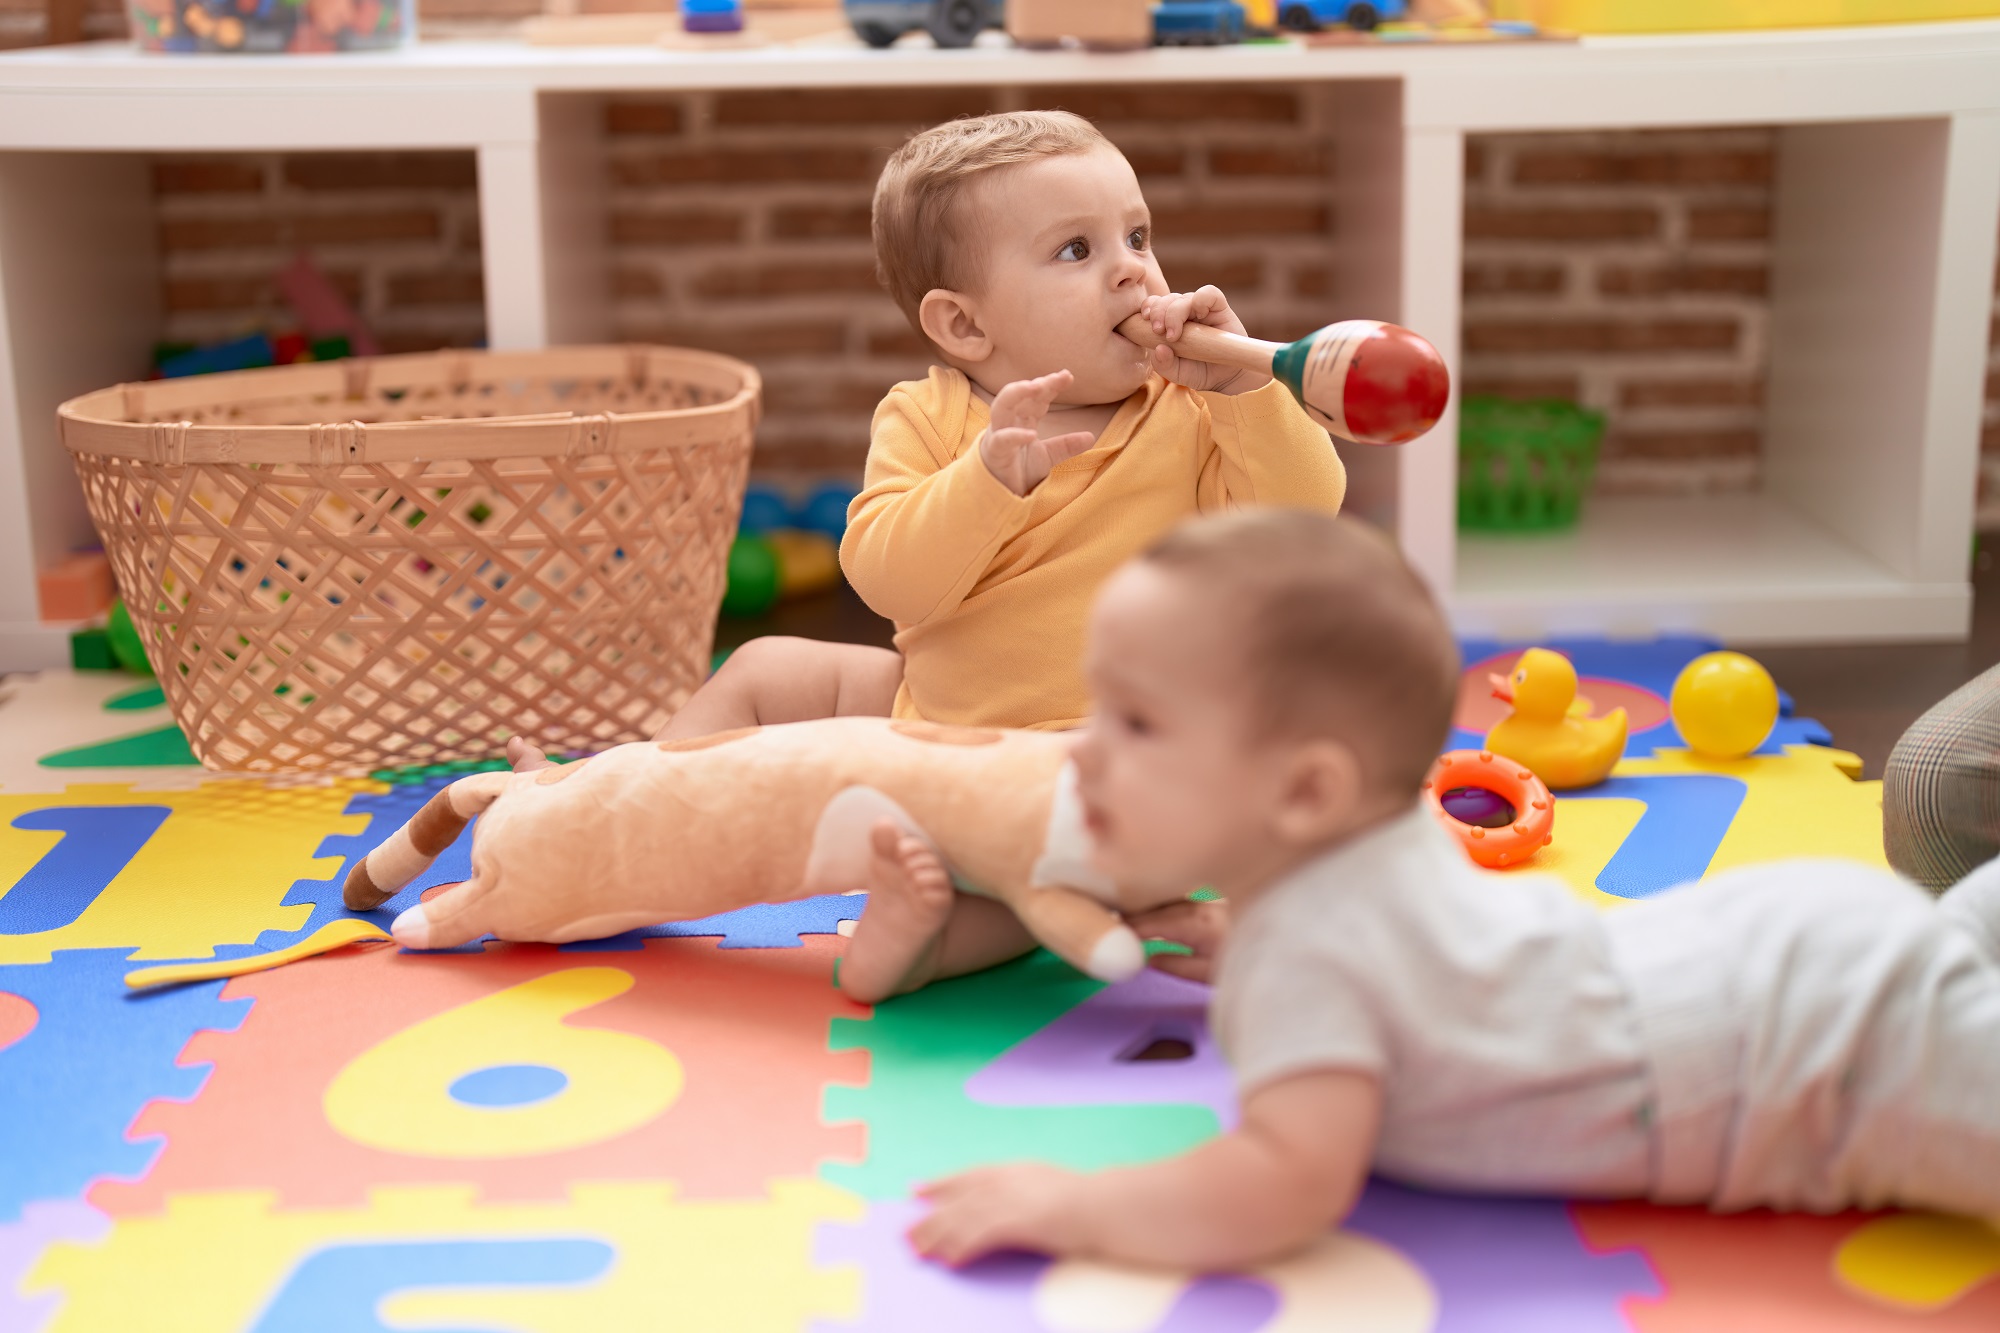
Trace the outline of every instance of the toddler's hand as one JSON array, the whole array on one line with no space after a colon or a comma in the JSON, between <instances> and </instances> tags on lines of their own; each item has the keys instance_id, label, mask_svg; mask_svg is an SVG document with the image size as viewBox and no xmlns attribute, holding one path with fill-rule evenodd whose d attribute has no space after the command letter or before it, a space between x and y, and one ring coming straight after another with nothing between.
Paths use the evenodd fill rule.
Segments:
<instances>
[{"instance_id":1,"label":"toddler's hand","mask_svg":"<svg viewBox=\"0 0 2000 1333\"><path fill-rule=\"evenodd\" d=\"M1009 382L996 395L990 411L990 425L977 446L988 470L1017 496L1026 496L1058 464L1087 450L1096 440L1089 431L1038 439L1037 428L1058 394L1072 382L1071 372L1062 370L1032 380Z\"/></svg>"},{"instance_id":2,"label":"toddler's hand","mask_svg":"<svg viewBox=\"0 0 2000 1333\"><path fill-rule=\"evenodd\" d=\"M1161 939L1188 946L1192 952L1188 954L1156 953L1149 956L1149 965L1158 970L1204 983L1210 982L1223 942L1227 939L1229 916L1226 900L1178 902L1131 916L1127 923L1144 939Z\"/></svg>"},{"instance_id":3,"label":"toddler's hand","mask_svg":"<svg viewBox=\"0 0 2000 1333\"><path fill-rule=\"evenodd\" d=\"M1077 1248L1072 1235L1076 1214L1073 1200L1082 1177L1076 1173L1037 1162L974 1169L919 1188L918 1196L932 1205L932 1211L912 1227L907 1238L920 1255L958 1268L998 1249L1023 1249L1060 1254Z\"/></svg>"},{"instance_id":4,"label":"toddler's hand","mask_svg":"<svg viewBox=\"0 0 2000 1333\"><path fill-rule=\"evenodd\" d=\"M1155 334L1166 340L1150 352L1153 368L1167 380L1195 389L1233 394L1251 391L1270 382L1270 375L1218 366L1178 356L1173 347L1186 324L1195 323L1242 335L1247 333L1220 290L1209 284L1192 293L1175 293L1147 298L1139 313L1150 322Z\"/></svg>"}]
</instances>

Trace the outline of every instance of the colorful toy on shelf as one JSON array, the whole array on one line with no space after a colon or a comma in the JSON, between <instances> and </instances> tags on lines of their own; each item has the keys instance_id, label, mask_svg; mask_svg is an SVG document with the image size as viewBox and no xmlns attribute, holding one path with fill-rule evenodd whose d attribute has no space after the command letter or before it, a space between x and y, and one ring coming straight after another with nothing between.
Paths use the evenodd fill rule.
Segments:
<instances>
[{"instance_id":1,"label":"colorful toy on shelf","mask_svg":"<svg viewBox=\"0 0 2000 1333\"><path fill-rule=\"evenodd\" d=\"M155 675L140 637L127 609L122 601L113 601L105 631L112 653L118 665L125 670L149 677Z\"/></svg>"},{"instance_id":2,"label":"colorful toy on shelf","mask_svg":"<svg viewBox=\"0 0 2000 1333\"><path fill-rule=\"evenodd\" d=\"M823 533L794 529L778 529L765 534L763 539L775 553L779 568L779 597L789 599L825 591L837 585L841 578L837 544Z\"/></svg>"},{"instance_id":3,"label":"colorful toy on shelf","mask_svg":"<svg viewBox=\"0 0 2000 1333\"><path fill-rule=\"evenodd\" d=\"M414 34L414 6L404 0L222 0L128 0L132 31L142 50L179 53L206 52L263 54L310 53L381 49L402 44Z\"/></svg>"},{"instance_id":4,"label":"colorful toy on shelf","mask_svg":"<svg viewBox=\"0 0 2000 1333\"><path fill-rule=\"evenodd\" d=\"M1163 0L1152 11L1152 42L1157 45L1222 45L1242 42L1245 33L1246 10L1234 0Z\"/></svg>"},{"instance_id":5,"label":"colorful toy on shelf","mask_svg":"<svg viewBox=\"0 0 2000 1333\"><path fill-rule=\"evenodd\" d=\"M1359 31L1372 31L1380 22L1402 20L1409 12L1408 0L1279 0L1278 17L1281 26L1295 31L1316 32L1328 27L1343 26Z\"/></svg>"},{"instance_id":6,"label":"colorful toy on shelf","mask_svg":"<svg viewBox=\"0 0 2000 1333\"><path fill-rule=\"evenodd\" d=\"M1350 320L1327 326L1290 344L1271 343L1196 324L1186 325L1173 348L1179 355L1200 361L1269 373L1284 383L1313 419L1339 437L1359 444L1402 444L1427 432L1442 414L1449 392L1449 373L1438 349L1408 329L1374 320ZM1135 315L1120 324L1117 332L1144 349L1162 342L1145 318Z\"/></svg>"},{"instance_id":7,"label":"colorful toy on shelf","mask_svg":"<svg viewBox=\"0 0 2000 1333\"><path fill-rule=\"evenodd\" d=\"M739 535L730 546L727 565L727 583L720 609L722 615L737 618L753 617L765 613L778 601L782 584L782 571L777 553L765 536Z\"/></svg>"},{"instance_id":8,"label":"colorful toy on shelf","mask_svg":"<svg viewBox=\"0 0 2000 1333\"><path fill-rule=\"evenodd\" d=\"M908 32L925 29L940 48L969 47L983 29L1006 26L1006 0L844 0L844 11L857 36L872 47L887 48Z\"/></svg>"},{"instance_id":9,"label":"colorful toy on shelf","mask_svg":"<svg viewBox=\"0 0 2000 1333\"><path fill-rule=\"evenodd\" d=\"M752 482L746 489L740 513L738 531L750 535L760 535L776 529L792 526L792 505L783 492L770 485Z\"/></svg>"},{"instance_id":10,"label":"colorful toy on shelf","mask_svg":"<svg viewBox=\"0 0 2000 1333\"><path fill-rule=\"evenodd\" d=\"M1153 44L1152 7L1148 0L1009 0L1006 9L1006 30L1016 45L1032 49L1053 48L1070 40L1092 50L1135 50Z\"/></svg>"},{"instance_id":11,"label":"colorful toy on shelf","mask_svg":"<svg viewBox=\"0 0 2000 1333\"><path fill-rule=\"evenodd\" d=\"M1554 799L1547 785L1523 764L1489 751L1462 750L1447 752L1436 761L1423 785L1423 800L1441 826L1457 840L1475 863L1492 870L1522 863L1552 841ZM1467 818L1476 807L1481 817Z\"/></svg>"},{"instance_id":12,"label":"colorful toy on shelf","mask_svg":"<svg viewBox=\"0 0 2000 1333\"><path fill-rule=\"evenodd\" d=\"M1468 395L1461 403L1459 422L1457 519L1462 531L1539 532L1566 529L1575 525L1593 476L1605 423L1604 415L1558 399L1515 401L1487 395Z\"/></svg>"},{"instance_id":13,"label":"colorful toy on shelf","mask_svg":"<svg viewBox=\"0 0 2000 1333\"><path fill-rule=\"evenodd\" d=\"M370 356L380 353L379 346L361 318L330 278L306 254L302 253L276 275L278 288L311 339L324 339L338 336L346 339L353 355Z\"/></svg>"},{"instance_id":14,"label":"colorful toy on shelf","mask_svg":"<svg viewBox=\"0 0 2000 1333\"><path fill-rule=\"evenodd\" d=\"M37 592L41 618L46 621L78 621L90 619L105 611L115 598L115 587L108 559L101 550L76 552L38 571Z\"/></svg>"},{"instance_id":15,"label":"colorful toy on shelf","mask_svg":"<svg viewBox=\"0 0 2000 1333\"><path fill-rule=\"evenodd\" d=\"M153 377L170 379L196 375L300 363L341 359L350 354L348 339L342 334L311 340L296 331L271 337L261 333L219 343L200 346L165 342L156 345Z\"/></svg>"},{"instance_id":16,"label":"colorful toy on shelf","mask_svg":"<svg viewBox=\"0 0 2000 1333\"><path fill-rule=\"evenodd\" d=\"M683 30L692 33L740 33L744 27L742 0L680 0Z\"/></svg>"},{"instance_id":17,"label":"colorful toy on shelf","mask_svg":"<svg viewBox=\"0 0 2000 1333\"><path fill-rule=\"evenodd\" d=\"M1577 698L1577 676L1570 660L1551 650L1532 647L1523 653L1508 677L1491 676L1494 696L1512 705L1512 713L1486 733L1486 749L1521 763L1552 790L1591 786L1607 777L1622 755L1627 735L1627 714L1621 706L1602 718L1589 718L1589 701Z\"/></svg>"},{"instance_id":18,"label":"colorful toy on shelf","mask_svg":"<svg viewBox=\"0 0 2000 1333\"><path fill-rule=\"evenodd\" d=\"M1669 703L1672 721L1691 751L1711 759L1737 759L1751 754L1770 736L1781 711L1776 683L1765 668L1755 660L1737 652L1716 651L1695 658L1681 671L1672 688Z\"/></svg>"},{"instance_id":19,"label":"colorful toy on shelf","mask_svg":"<svg viewBox=\"0 0 2000 1333\"><path fill-rule=\"evenodd\" d=\"M845 533L849 507L857 492L856 488L843 482L826 482L815 488L794 512L792 525L803 530L821 533L838 542Z\"/></svg>"}]
</instances>

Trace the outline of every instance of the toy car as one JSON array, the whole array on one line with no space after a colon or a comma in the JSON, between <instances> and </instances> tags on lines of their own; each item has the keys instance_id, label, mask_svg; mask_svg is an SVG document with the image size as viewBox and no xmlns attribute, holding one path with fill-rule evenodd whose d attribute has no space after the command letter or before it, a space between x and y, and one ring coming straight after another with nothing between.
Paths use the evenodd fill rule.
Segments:
<instances>
[{"instance_id":1,"label":"toy car","mask_svg":"<svg viewBox=\"0 0 2000 1333\"><path fill-rule=\"evenodd\" d=\"M968 47L985 28L1004 26L1005 0L844 0L844 13L858 36L871 47L886 48L908 32L920 28L927 30L940 48Z\"/></svg>"},{"instance_id":2,"label":"toy car","mask_svg":"<svg viewBox=\"0 0 2000 1333\"><path fill-rule=\"evenodd\" d=\"M1280 26L1298 31L1317 31L1325 27L1344 25L1358 31L1371 31L1383 20L1396 21L1408 16L1408 0L1280 0L1278 15Z\"/></svg>"},{"instance_id":3,"label":"toy car","mask_svg":"<svg viewBox=\"0 0 2000 1333\"><path fill-rule=\"evenodd\" d=\"M1235 43L1242 41L1246 17L1246 9L1234 0L1164 0L1153 9L1154 40L1156 45L1214 45Z\"/></svg>"}]
</instances>

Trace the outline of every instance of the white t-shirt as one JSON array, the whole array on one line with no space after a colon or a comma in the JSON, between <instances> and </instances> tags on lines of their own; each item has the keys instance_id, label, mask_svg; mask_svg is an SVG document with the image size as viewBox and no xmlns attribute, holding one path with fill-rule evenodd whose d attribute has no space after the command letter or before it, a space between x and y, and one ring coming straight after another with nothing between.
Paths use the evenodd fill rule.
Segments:
<instances>
[{"instance_id":1,"label":"white t-shirt","mask_svg":"<svg viewBox=\"0 0 2000 1333\"><path fill-rule=\"evenodd\" d=\"M1651 1174L1647 1061L1633 1007L1600 916L1552 878L1481 872L1420 807L1327 853L1266 890L1238 915L1220 963L1211 1013L1216 1035L1244 1093L1284 1076L1327 1067L1365 1072L1379 1078L1386 1103L1374 1164L1385 1175L1439 1188L1535 1188L1578 1195L1644 1195Z\"/></svg>"}]
</instances>

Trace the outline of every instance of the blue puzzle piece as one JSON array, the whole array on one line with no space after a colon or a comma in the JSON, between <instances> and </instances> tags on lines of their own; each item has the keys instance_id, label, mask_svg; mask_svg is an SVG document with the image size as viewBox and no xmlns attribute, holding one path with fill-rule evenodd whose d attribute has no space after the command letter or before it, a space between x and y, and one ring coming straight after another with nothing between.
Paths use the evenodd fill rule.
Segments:
<instances>
[{"instance_id":1,"label":"blue puzzle piece","mask_svg":"<svg viewBox=\"0 0 2000 1333\"><path fill-rule=\"evenodd\" d=\"M1621 898L1638 899L1700 878L1705 872L1747 794L1747 785L1739 779L1709 774L1613 777L1585 790L1563 793L1562 801L1627 798L1644 801L1646 811L1595 880L1596 888Z\"/></svg>"},{"instance_id":2,"label":"blue puzzle piece","mask_svg":"<svg viewBox=\"0 0 2000 1333\"><path fill-rule=\"evenodd\" d=\"M121 872L172 813L167 806L114 806L48 807L21 814L11 822L14 829L61 832L61 840L11 887L0 891L0 935L24 935L56 930L75 922L117 874Z\"/></svg>"},{"instance_id":3,"label":"blue puzzle piece","mask_svg":"<svg viewBox=\"0 0 2000 1333\"><path fill-rule=\"evenodd\" d=\"M540 1287L577 1284L600 1276L610 1267L616 1252L603 1241L577 1239L481 1240L345 1244L320 1250L301 1261L253 1327L253 1333L387 1333L391 1326L381 1322L377 1307L391 1294L412 1289L482 1287Z\"/></svg>"},{"instance_id":4,"label":"blue puzzle piece","mask_svg":"<svg viewBox=\"0 0 2000 1333\"><path fill-rule=\"evenodd\" d=\"M1694 636L1671 636L1645 641L1619 641L1600 639L1556 639L1532 643L1505 643L1494 640L1461 640L1463 662L1472 665L1498 655L1537 645L1552 649L1570 658L1579 675L1617 680L1652 691L1664 700L1670 697L1674 681L1685 666L1696 657L1723 647L1718 641ZM1771 734L1755 753L1779 755L1787 744L1831 745L1831 733L1815 719L1793 717L1792 698L1780 689L1780 716ZM1660 747L1685 748L1685 743L1670 720L1627 736L1626 757L1647 757ZM1483 744L1482 734L1454 728L1446 749L1477 749Z\"/></svg>"},{"instance_id":5,"label":"blue puzzle piece","mask_svg":"<svg viewBox=\"0 0 2000 1333\"><path fill-rule=\"evenodd\" d=\"M256 951L272 950L297 941L332 920L348 917L366 918L387 929L397 914L420 901L427 888L464 881L471 875L470 850L476 821L419 878L373 912L351 913L341 904L340 891L350 867L403 824L456 776L444 776L352 798L344 813L370 816L369 826L362 834L328 837L318 849L317 855L343 857L339 870L328 880L298 880L285 897L285 905L310 904L315 910L299 930L289 932L267 931L260 937ZM563 947L576 952L637 950L643 938L661 936L720 936L722 948L797 948L804 934L836 934L839 921L857 919L866 901L863 895L826 895L789 902L757 905L697 920L658 925L596 941L582 941ZM474 941L456 952L477 952L482 945Z\"/></svg>"},{"instance_id":6,"label":"blue puzzle piece","mask_svg":"<svg viewBox=\"0 0 2000 1333\"><path fill-rule=\"evenodd\" d=\"M241 1023L251 1002L220 1000L221 980L135 995L122 985L130 950L57 951L47 964L0 966L0 990L23 997L39 1011L35 1026L0 1055L0 1224L14 1220L29 1200L76 1197L98 1176L141 1177L160 1148L157 1140L128 1142L124 1132L144 1105L153 1099L192 1099L207 1078L207 1066L180 1067L175 1060L193 1034L204 1029L233 1030Z\"/></svg>"}]
</instances>

